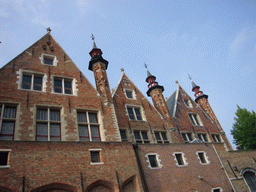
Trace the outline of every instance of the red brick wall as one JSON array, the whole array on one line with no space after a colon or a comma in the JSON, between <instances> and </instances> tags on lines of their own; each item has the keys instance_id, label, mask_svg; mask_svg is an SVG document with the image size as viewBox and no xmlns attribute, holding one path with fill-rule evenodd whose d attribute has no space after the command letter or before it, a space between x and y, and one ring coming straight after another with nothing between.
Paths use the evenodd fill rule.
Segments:
<instances>
[{"instance_id":1,"label":"red brick wall","mask_svg":"<svg viewBox=\"0 0 256 192\"><path fill-rule=\"evenodd\" d=\"M15 191L21 191L22 187L22 177L25 176L25 183L26 191L39 191L38 187L45 190L42 186L52 185L53 188L59 186L71 191L81 191L81 174L82 172L84 189L91 185L96 181L100 182L94 186L102 186L111 187L113 191L118 191L117 173L121 188L124 183L126 186L128 180L132 178L134 190L138 191L142 191L142 187L138 169L134 152L132 145L127 143L80 142L42 142L20 141L0 141L0 149L9 149L13 150L9 154L9 168L0 168L0 173L1 177L0 184L0 192L2 186ZM90 165L91 158L89 149L101 149L101 158L104 164L96 165Z\"/></svg>"}]
</instances>

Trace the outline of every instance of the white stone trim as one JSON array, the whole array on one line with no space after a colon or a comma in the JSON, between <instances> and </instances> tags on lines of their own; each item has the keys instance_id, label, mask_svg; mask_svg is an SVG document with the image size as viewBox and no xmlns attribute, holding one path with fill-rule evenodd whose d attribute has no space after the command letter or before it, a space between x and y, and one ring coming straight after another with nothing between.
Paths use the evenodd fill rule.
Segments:
<instances>
[{"instance_id":1,"label":"white stone trim","mask_svg":"<svg viewBox=\"0 0 256 192\"><path fill-rule=\"evenodd\" d=\"M198 160L199 159L200 164L205 165L210 164L209 157L208 157L206 152L202 151L197 151L196 153L197 155ZM206 161L206 163L202 163L200 157L199 158L199 153L203 153L204 157Z\"/></svg>"},{"instance_id":2,"label":"white stone trim","mask_svg":"<svg viewBox=\"0 0 256 192\"><path fill-rule=\"evenodd\" d=\"M57 66L58 61L56 56L48 54L41 53L43 54L40 55L42 56L38 58L41 60L41 64L51 66ZM53 58L53 65L46 64L44 63L44 59L45 55L46 57L50 57Z\"/></svg>"},{"instance_id":3,"label":"white stone trim","mask_svg":"<svg viewBox=\"0 0 256 192\"><path fill-rule=\"evenodd\" d=\"M184 167L188 166L187 158L185 158L185 154L182 152L175 152L172 154L174 157L175 162L176 160L176 165L179 167ZM176 157L176 154L181 154L182 159L184 163L184 165L179 165Z\"/></svg>"},{"instance_id":4,"label":"white stone trim","mask_svg":"<svg viewBox=\"0 0 256 192\"><path fill-rule=\"evenodd\" d=\"M161 164L161 159L159 158L159 154L155 153L148 153L145 155L146 159L147 164L148 162L148 167L151 169L160 169L164 166ZM157 167L151 167L150 162L148 156L151 155L155 155L156 159Z\"/></svg>"},{"instance_id":5,"label":"white stone trim","mask_svg":"<svg viewBox=\"0 0 256 192\"><path fill-rule=\"evenodd\" d=\"M132 121L147 121L146 118L145 112L142 106L139 105L125 104L126 115L127 115L129 120ZM139 108L140 110L141 115L142 119L143 120L137 120L135 112L134 111L135 118L136 119L132 120L129 118L129 114L127 108L128 107L132 107L134 109L135 108Z\"/></svg>"},{"instance_id":6,"label":"white stone trim","mask_svg":"<svg viewBox=\"0 0 256 192\"><path fill-rule=\"evenodd\" d=\"M217 188L212 188L211 192L214 192L215 189L219 189L221 191L219 192L223 192L223 189L220 187L215 187Z\"/></svg>"},{"instance_id":7,"label":"white stone trim","mask_svg":"<svg viewBox=\"0 0 256 192\"><path fill-rule=\"evenodd\" d=\"M128 89L124 88L123 90L126 98L132 100L136 100L137 98L137 94L136 96L135 90L131 89ZM132 98L128 98L126 92L127 91L132 92Z\"/></svg>"},{"instance_id":8,"label":"white stone trim","mask_svg":"<svg viewBox=\"0 0 256 192\"><path fill-rule=\"evenodd\" d=\"M57 75L51 75L50 80L51 78L51 93L53 94L64 95L73 96L77 96L78 91L78 87L76 78L72 77L69 77ZM62 80L62 89L62 93L56 93L54 90L54 78L57 78ZM64 82L63 82L65 79L68 80L72 81L72 94L68 94L64 93Z\"/></svg>"}]
</instances>

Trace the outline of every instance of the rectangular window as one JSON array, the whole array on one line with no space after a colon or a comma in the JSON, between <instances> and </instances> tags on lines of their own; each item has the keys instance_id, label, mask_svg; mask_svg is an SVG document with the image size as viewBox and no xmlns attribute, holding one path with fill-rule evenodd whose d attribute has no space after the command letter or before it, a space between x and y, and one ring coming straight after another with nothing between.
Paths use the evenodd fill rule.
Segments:
<instances>
[{"instance_id":1,"label":"rectangular window","mask_svg":"<svg viewBox=\"0 0 256 192\"><path fill-rule=\"evenodd\" d=\"M120 133L122 141L128 141L127 137L126 132L125 130L120 130Z\"/></svg>"},{"instance_id":2,"label":"rectangular window","mask_svg":"<svg viewBox=\"0 0 256 192\"><path fill-rule=\"evenodd\" d=\"M150 143L150 142L147 135L147 131L134 131L134 136L137 144L138 143Z\"/></svg>"},{"instance_id":3,"label":"rectangular window","mask_svg":"<svg viewBox=\"0 0 256 192\"><path fill-rule=\"evenodd\" d=\"M134 98L133 93L133 91L131 90L125 90L126 96L127 98L132 99Z\"/></svg>"},{"instance_id":4,"label":"rectangular window","mask_svg":"<svg viewBox=\"0 0 256 192\"><path fill-rule=\"evenodd\" d=\"M22 79L22 83L21 88L24 89L31 90L42 91L43 83L43 77L42 75L32 74L23 74Z\"/></svg>"},{"instance_id":5,"label":"rectangular window","mask_svg":"<svg viewBox=\"0 0 256 192\"><path fill-rule=\"evenodd\" d=\"M212 192L222 192L223 190L222 189L218 187L219 188L214 188L213 187Z\"/></svg>"},{"instance_id":6,"label":"rectangular window","mask_svg":"<svg viewBox=\"0 0 256 192\"><path fill-rule=\"evenodd\" d=\"M55 60L55 56L51 55L44 55L43 53L42 57L43 57L42 63L48 65L54 65L56 58Z\"/></svg>"},{"instance_id":7,"label":"rectangular window","mask_svg":"<svg viewBox=\"0 0 256 192\"><path fill-rule=\"evenodd\" d=\"M207 135L205 134L198 134L198 138L202 141L204 142L208 142Z\"/></svg>"},{"instance_id":8,"label":"rectangular window","mask_svg":"<svg viewBox=\"0 0 256 192\"><path fill-rule=\"evenodd\" d=\"M205 154L204 152L198 152L198 155L201 163L203 164L207 163L206 159Z\"/></svg>"},{"instance_id":9,"label":"rectangular window","mask_svg":"<svg viewBox=\"0 0 256 192\"><path fill-rule=\"evenodd\" d=\"M130 121L131 120L136 120L141 121L142 119L141 112L139 107L127 107L127 109Z\"/></svg>"},{"instance_id":10,"label":"rectangular window","mask_svg":"<svg viewBox=\"0 0 256 192\"><path fill-rule=\"evenodd\" d=\"M72 80L70 79L58 78L54 78L54 92L56 93L69 94L73 94L72 85Z\"/></svg>"},{"instance_id":11,"label":"rectangular window","mask_svg":"<svg viewBox=\"0 0 256 192\"><path fill-rule=\"evenodd\" d=\"M189 117L193 125L198 126L202 126L201 120L200 119L198 115L199 114L189 114Z\"/></svg>"},{"instance_id":12,"label":"rectangular window","mask_svg":"<svg viewBox=\"0 0 256 192\"><path fill-rule=\"evenodd\" d=\"M184 141L185 142L189 142L193 141L191 133L182 133L182 137Z\"/></svg>"},{"instance_id":13,"label":"rectangular window","mask_svg":"<svg viewBox=\"0 0 256 192\"><path fill-rule=\"evenodd\" d=\"M157 141L157 143L169 143L168 138L167 140L166 132L155 132L155 136Z\"/></svg>"},{"instance_id":14,"label":"rectangular window","mask_svg":"<svg viewBox=\"0 0 256 192\"><path fill-rule=\"evenodd\" d=\"M92 163L96 163L100 162L100 152L98 151L90 151L91 155L91 161Z\"/></svg>"},{"instance_id":15,"label":"rectangular window","mask_svg":"<svg viewBox=\"0 0 256 192\"><path fill-rule=\"evenodd\" d=\"M156 160L156 155L148 155L149 162L151 167L154 168L158 167L157 158Z\"/></svg>"},{"instance_id":16,"label":"rectangular window","mask_svg":"<svg viewBox=\"0 0 256 192\"><path fill-rule=\"evenodd\" d=\"M83 111L79 112L77 112L77 117L79 133L79 137L80 141L100 141L99 122L98 124L97 112Z\"/></svg>"},{"instance_id":17,"label":"rectangular window","mask_svg":"<svg viewBox=\"0 0 256 192\"><path fill-rule=\"evenodd\" d=\"M4 104L0 104L0 123L1 127L0 134L0 140L13 140L14 138L15 123L16 119L16 106L11 106Z\"/></svg>"},{"instance_id":18,"label":"rectangular window","mask_svg":"<svg viewBox=\"0 0 256 192\"><path fill-rule=\"evenodd\" d=\"M214 134L212 135L213 141L218 143L221 142L220 137L219 135Z\"/></svg>"},{"instance_id":19,"label":"rectangular window","mask_svg":"<svg viewBox=\"0 0 256 192\"><path fill-rule=\"evenodd\" d=\"M182 153L176 153L175 155L178 165L185 165L183 158L183 157Z\"/></svg>"},{"instance_id":20,"label":"rectangular window","mask_svg":"<svg viewBox=\"0 0 256 192\"><path fill-rule=\"evenodd\" d=\"M36 134L37 132L36 140L39 141L60 141L61 139L61 124L60 111L59 109L45 108L38 108L37 111L37 117L36 122L37 120L36 127Z\"/></svg>"},{"instance_id":21,"label":"rectangular window","mask_svg":"<svg viewBox=\"0 0 256 192\"><path fill-rule=\"evenodd\" d=\"M8 157L9 151L0 151L0 167L5 166L9 165L8 164Z\"/></svg>"}]
</instances>

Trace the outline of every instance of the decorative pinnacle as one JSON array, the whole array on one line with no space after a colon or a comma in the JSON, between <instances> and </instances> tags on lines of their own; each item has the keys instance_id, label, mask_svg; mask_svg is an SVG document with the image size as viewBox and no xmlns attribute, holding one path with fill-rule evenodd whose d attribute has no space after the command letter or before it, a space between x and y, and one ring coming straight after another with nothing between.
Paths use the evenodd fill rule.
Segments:
<instances>
[{"instance_id":1,"label":"decorative pinnacle","mask_svg":"<svg viewBox=\"0 0 256 192\"><path fill-rule=\"evenodd\" d=\"M50 27L48 27L47 29L46 27L47 33L48 33L52 32L51 31Z\"/></svg>"},{"instance_id":2,"label":"decorative pinnacle","mask_svg":"<svg viewBox=\"0 0 256 192\"><path fill-rule=\"evenodd\" d=\"M144 65L147 70L147 65L144 61Z\"/></svg>"},{"instance_id":3,"label":"decorative pinnacle","mask_svg":"<svg viewBox=\"0 0 256 192\"><path fill-rule=\"evenodd\" d=\"M192 79L190 75L188 74L189 79L192 81Z\"/></svg>"},{"instance_id":4,"label":"decorative pinnacle","mask_svg":"<svg viewBox=\"0 0 256 192\"><path fill-rule=\"evenodd\" d=\"M93 34L93 32L91 36L93 43L93 49L97 49L97 48L96 44L94 40L95 38Z\"/></svg>"},{"instance_id":5,"label":"decorative pinnacle","mask_svg":"<svg viewBox=\"0 0 256 192\"><path fill-rule=\"evenodd\" d=\"M94 36L92 32L91 37L94 42L95 37Z\"/></svg>"},{"instance_id":6,"label":"decorative pinnacle","mask_svg":"<svg viewBox=\"0 0 256 192\"><path fill-rule=\"evenodd\" d=\"M124 72L124 70L125 69L121 68L121 72Z\"/></svg>"}]
</instances>

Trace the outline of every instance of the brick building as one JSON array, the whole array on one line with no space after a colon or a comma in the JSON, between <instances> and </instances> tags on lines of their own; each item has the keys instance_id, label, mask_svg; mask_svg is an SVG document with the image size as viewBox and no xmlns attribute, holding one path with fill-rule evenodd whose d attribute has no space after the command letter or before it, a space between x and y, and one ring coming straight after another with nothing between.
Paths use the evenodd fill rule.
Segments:
<instances>
[{"instance_id":1,"label":"brick building","mask_svg":"<svg viewBox=\"0 0 256 192\"><path fill-rule=\"evenodd\" d=\"M48 33L0 69L0 115L1 119L0 126L0 191L73 191L204 191L247 191L255 189L255 152L234 152L208 102L208 96L204 94L192 80L192 89L195 93L195 102L177 82L177 89L166 101L163 95L164 87L156 83L156 77L147 70L146 81L148 85L147 96L152 98L153 106L124 72L123 70L118 84L111 94L107 76L108 61L103 59L101 50L96 45L93 38L93 48L90 52L91 58L88 69L95 74L96 89L92 85L55 40L48 29ZM234 172L234 165L241 171L234 177L230 171ZM249 153L250 158L242 158Z\"/></svg>"}]
</instances>

